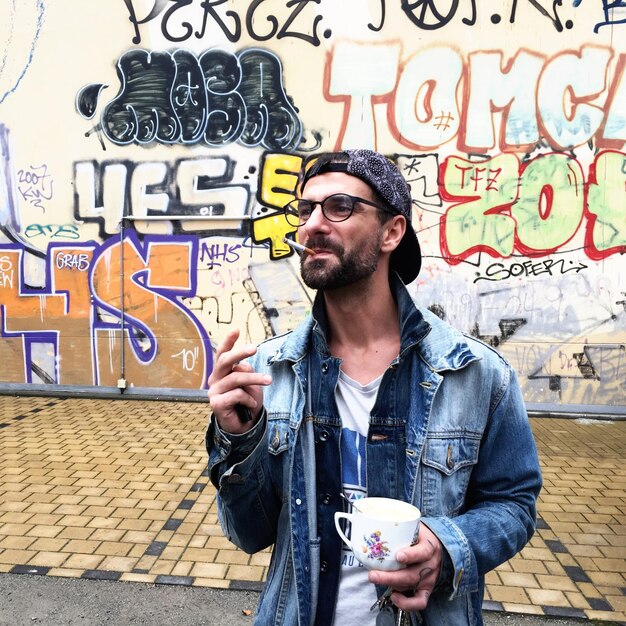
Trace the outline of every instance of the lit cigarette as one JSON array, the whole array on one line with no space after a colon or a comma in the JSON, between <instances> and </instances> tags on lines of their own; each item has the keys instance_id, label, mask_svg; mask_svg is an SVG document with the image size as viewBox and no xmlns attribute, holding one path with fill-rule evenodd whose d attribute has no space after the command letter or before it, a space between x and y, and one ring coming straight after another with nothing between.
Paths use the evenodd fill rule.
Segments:
<instances>
[{"instance_id":1,"label":"lit cigarette","mask_svg":"<svg viewBox=\"0 0 626 626\"><path fill-rule=\"evenodd\" d=\"M314 250L285 237L281 240L288 245L301 254L311 255L315 254Z\"/></svg>"}]
</instances>

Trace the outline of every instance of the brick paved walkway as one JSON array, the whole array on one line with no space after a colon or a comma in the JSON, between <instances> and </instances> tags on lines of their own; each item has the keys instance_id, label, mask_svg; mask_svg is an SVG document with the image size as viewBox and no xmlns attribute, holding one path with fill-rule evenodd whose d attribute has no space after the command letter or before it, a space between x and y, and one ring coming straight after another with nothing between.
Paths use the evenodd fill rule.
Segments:
<instances>
[{"instance_id":1,"label":"brick paved walkway","mask_svg":"<svg viewBox=\"0 0 626 626\"><path fill-rule=\"evenodd\" d=\"M269 551L250 556L236 549L223 536L216 520L215 492L207 477L203 436L208 408L205 404L119 400L71 399L0 396L0 573L5 572L229 588L261 588L269 562ZM532 420L543 468L545 486L539 502L539 531L522 553L487 576L486 609L626 622L626 467L626 422L599 422L543 418Z\"/></svg>"}]
</instances>

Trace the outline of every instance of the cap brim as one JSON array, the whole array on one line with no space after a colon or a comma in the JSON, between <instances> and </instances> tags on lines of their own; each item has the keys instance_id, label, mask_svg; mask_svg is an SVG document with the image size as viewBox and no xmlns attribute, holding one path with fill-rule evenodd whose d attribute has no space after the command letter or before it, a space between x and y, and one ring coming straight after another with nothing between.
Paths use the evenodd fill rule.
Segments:
<instances>
[{"instance_id":1,"label":"cap brim","mask_svg":"<svg viewBox=\"0 0 626 626\"><path fill-rule=\"evenodd\" d=\"M421 268L421 252L416 233L411 224L407 224L407 229L400 243L391 255L390 264L391 269L397 272L404 284L411 283L418 275Z\"/></svg>"}]
</instances>

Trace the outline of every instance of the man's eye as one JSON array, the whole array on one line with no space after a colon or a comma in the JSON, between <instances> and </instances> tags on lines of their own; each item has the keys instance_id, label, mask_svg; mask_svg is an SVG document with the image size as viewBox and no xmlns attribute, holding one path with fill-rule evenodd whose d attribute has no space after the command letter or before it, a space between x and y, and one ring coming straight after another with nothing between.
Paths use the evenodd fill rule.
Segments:
<instances>
[{"instance_id":1,"label":"man's eye","mask_svg":"<svg viewBox=\"0 0 626 626\"><path fill-rule=\"evenodd\" d=\"M349 213L352 209L352 202L350 198L334 197L327 199L324 205L325 210L335 214Z\"/></svg>"},{"instance_id":2,"label":"man's eye","mask_svg":"<svg viewBox=\"0 0 626 626\"><path fill-rule=\"evenodd\" d=\"M311 204L306 202L300 202L298 205L298 215L301 217L307 217L311 215L312 209Z\"/></svg>"}]
</instances>

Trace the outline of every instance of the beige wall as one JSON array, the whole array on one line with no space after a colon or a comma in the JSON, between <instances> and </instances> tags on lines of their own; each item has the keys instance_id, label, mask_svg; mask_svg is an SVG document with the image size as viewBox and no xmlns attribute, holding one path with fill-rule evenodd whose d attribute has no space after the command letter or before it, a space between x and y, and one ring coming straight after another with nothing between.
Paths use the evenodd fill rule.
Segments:
<instances>
[{"instance_id":1,"label":"beige wall","mask_svg":"<svg viewBox=\"0 0 626 626\"><path fill-rule=\"evenodd\" d=\"M231 327L241 328L244 340L254 342L294 327L310 309L311 295L301 283L296 258L280 240L293 232L278 210L290 197L301 158L317 148L373 147L397 160L412 188L415 221L424 257L422 273L411 287L422 302L456 326L493 344L516 367L527 401L566 410L574 405L594 405L599 412L626 406L626 154L626 5L605 0L552 1L505 0L497 5L486 0L423 0L418 3L364 0L289 3L285 0L232 1L204 10L200 1L114 0L25 0L0 6L0 384L111 386L121 377L136 387L203 389L212 366L214 348Z\"/></svg>"}]
</instances>

